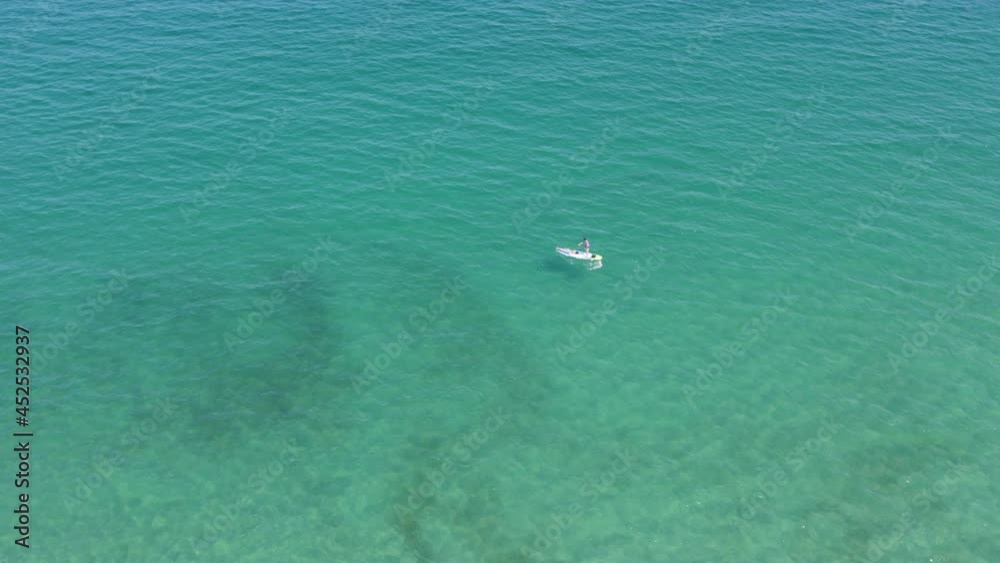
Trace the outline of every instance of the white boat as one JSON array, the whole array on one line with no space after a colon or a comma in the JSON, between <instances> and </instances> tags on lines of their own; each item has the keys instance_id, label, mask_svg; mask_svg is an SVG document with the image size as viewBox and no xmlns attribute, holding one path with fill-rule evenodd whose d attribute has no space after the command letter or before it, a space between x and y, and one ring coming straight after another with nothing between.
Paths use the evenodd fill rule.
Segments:
<instances>
[{"instance_id":1,"label":"white boat","mask_svg":"<svg viewBox=\"0 0 1000 563\"><path fill-rule=\"evenodd\" d=\"M568 248L556 247L557 253L570 258L594 261L601 261L603 257L598 254L571 249Z\"/></svg>"}]
</instances>

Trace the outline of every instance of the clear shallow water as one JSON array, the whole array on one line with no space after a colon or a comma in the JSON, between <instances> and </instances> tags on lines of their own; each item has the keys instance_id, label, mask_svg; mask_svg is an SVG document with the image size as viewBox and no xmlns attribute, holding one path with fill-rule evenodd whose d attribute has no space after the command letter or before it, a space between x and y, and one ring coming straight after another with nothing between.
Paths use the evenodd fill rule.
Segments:
<instances>
[{"instance_id":1,"label":"clear shallow water","mask_svg":"<svg viewBox=\"0 0 1000 563\"><path fill-rule=\"evenodd\" d=\"M994 270L1000 224L997 8L986 3L690 6L579 2L319 4L199 3L179 1L123 7L113 3L7 3L0 13L3 123L2 290L6 323L28 325L35 338L32 554L44 561L509 561L994 561L1000 553L996 535L998 288ZM551 252L585 234L606 258L604 268L589 272Z\"/></svg>"}]
</instances>

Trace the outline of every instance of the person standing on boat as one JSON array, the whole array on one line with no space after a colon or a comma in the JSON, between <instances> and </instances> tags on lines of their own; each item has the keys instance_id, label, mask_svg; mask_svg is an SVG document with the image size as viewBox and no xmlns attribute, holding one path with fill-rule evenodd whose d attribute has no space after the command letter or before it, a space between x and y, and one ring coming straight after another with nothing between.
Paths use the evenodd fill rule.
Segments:
<instances>
[{"instance_id":1,"label":"person standing on boat","mask_svg":"<svg viewBox=\"0 0 1000 563\"><path fill-rule=\"evenodd\" d=\"M585 250L589 255L590 251L590 244L587 238L583 237L582 241L577 245L579 246L583 245L585 246Z\"/></svg>"}]
</instances>

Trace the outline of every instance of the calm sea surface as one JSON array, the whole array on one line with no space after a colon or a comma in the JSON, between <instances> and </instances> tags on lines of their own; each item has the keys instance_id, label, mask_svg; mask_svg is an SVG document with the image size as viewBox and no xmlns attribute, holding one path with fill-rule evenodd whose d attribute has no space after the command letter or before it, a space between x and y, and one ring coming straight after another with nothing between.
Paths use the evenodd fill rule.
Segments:
<instances>
[{"instance_id":1,"label":"calm sea surface","mask_svg":"<svg viewBox=\"0 0 1000 563\"><path fill-rule=\"evenodd\" d=\"M0 5L0 272L3 361L14 370L14 325L31 330L30 553L15 545L14 438L3 443L4 562L356 562L360 563L905 562L1000 562L1000 393L1000 6L995 2L753 2L340 1L14 1ZM605 260L599 270L555 255L554 246L574 246L585 235ZM6 430L15 433L14 380L8 378Z\"/></svg>"}]
</instances>

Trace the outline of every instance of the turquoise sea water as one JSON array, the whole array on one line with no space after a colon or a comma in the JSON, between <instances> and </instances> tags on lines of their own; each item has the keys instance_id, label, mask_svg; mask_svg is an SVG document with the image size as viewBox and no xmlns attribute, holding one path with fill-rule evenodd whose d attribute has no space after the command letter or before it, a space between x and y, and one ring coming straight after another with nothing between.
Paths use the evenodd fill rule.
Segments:
<instances>
[{"instance_id":1,"label":"turquoise sea water","mask_svg":"<svg viewBox=\"0 0 1000 563\"><path fill-rule=\"evenodd\" d=\"M487 2L119 2L6 1L0 9L0 141L3 357L13 371L15 323L31 330L31 552L14 545L13 437L4 446L4 557L11 561L666 562L925 561L963 563L999 560L1000 376L1000 166L1000 8L992 2L683 3ZM585 235L606 260L596 271L555 256L553 246L574 246Z\"/></svg>"}]
</instances>

